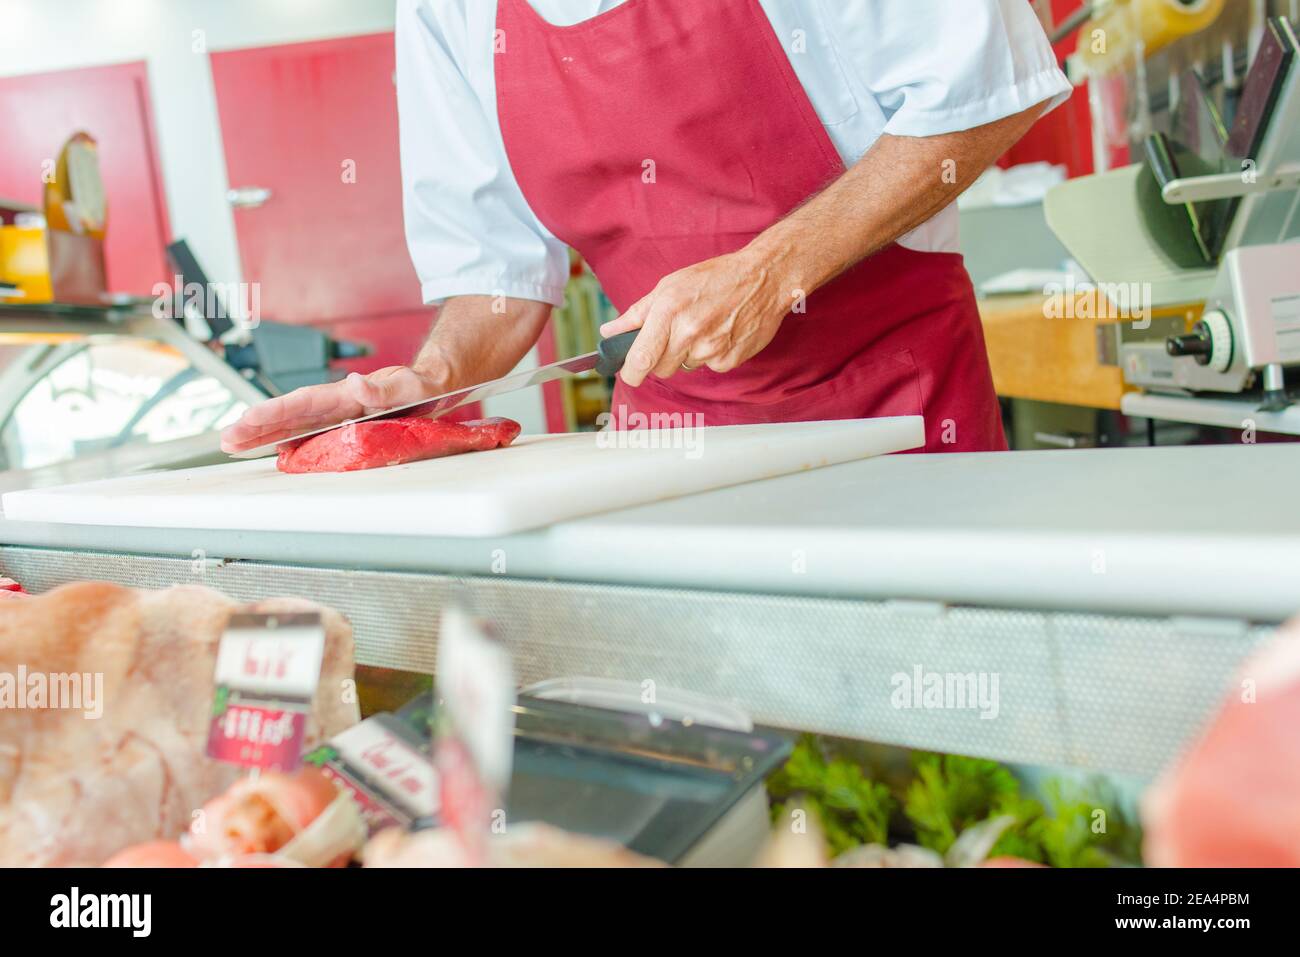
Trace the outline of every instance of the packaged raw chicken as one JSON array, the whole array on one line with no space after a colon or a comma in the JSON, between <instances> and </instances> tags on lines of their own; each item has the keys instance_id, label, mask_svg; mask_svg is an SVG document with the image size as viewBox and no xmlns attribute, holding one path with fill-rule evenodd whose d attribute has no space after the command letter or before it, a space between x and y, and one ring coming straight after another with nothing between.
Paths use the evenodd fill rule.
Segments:
<instances>
[{"instance_id":1,"label":"packaged raw chicken","mask_svg":"<svg viewBox=\"0 0 1300 957\"><path fill-rule=\"evenodd\" d=\"M214 669L219 640L239 603L200 586L180 586L161 591L140 591L104 583L77 583L34 596L0 602L0 674L25 675L21 693L43 688L46 696L40 706L16 700L0 722L0 866L94 866L132 845L178 838L190 824L194 810L233 784L242 771L206 755L214 695ZM324 626L325 642L318 686L307 707L306 740L309 747L357 722L358 710L351 687L354 672L351 628L336 612L299 600L277 599L244 606L244 610L280 613L315 611Z\"/></svg>"}]
</instances>

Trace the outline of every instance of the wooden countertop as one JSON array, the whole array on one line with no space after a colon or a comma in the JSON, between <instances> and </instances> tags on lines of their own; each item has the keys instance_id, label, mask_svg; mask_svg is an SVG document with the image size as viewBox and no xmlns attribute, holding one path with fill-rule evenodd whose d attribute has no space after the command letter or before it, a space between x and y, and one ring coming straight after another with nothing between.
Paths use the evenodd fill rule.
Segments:
<instances>
[{"instance_id":1,"label":"wooden countertop","mask_svg":"<svg viewBox=\"0 0 1300 957\"><path fill-rule=\"evenodd\" d=\"M980 310L996 391L1001 397L1119 410L1123 394L1134 390L1125 384L1118 366L1103 365L1099 360L1098 327L1114 325L1115 319L1073 318L1049 318L1044 295L1002 296L980 301Z\"/></svg>"}]
</instances>

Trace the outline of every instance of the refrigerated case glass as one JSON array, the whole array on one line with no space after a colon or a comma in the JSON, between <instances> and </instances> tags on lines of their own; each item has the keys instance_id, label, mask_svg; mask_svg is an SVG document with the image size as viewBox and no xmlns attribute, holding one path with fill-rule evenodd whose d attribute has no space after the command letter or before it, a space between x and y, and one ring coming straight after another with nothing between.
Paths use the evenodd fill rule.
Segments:
<instances>
[{"instance_id":1,"label":"refrigerated case glass","mask_svg":"<svg viewBox=\"0 0 1300 957\"><path fill-rule=\"evenodd\" d=\"M180 351L152 339L125 335L104 335L31 345L7 345L0 348L0 447L4 469L28 469L61 463L93 453L137 443L155 444L193 436L231 424L248 407L225 384L199 371Z\"/></svg>"}]
</instances>

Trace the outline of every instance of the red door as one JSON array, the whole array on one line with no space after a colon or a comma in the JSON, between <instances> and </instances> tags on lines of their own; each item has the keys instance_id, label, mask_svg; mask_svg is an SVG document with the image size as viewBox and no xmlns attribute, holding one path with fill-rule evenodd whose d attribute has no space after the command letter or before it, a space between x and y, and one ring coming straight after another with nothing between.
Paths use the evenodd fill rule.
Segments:
<instances>
[{"instance_id":1,"label":"red door","mask_svg":"<svg viewBox=\"0 0 1300 957\"><path fill-rule=\"evenodd\" d=\"M259 208L236 208L235 220L245 281L261 283L261 307L266 317L289 322L319 322L425 310L403 235L392 33L211 54L211 63L230 186L269 188L270 197Z\"/></svg>"},{"instance_id":2,"label":"red door","mask_svg":"<svg viewBox=\"0 0 1300 957\"><path fill-rule=\"evenodd\" d=\"M96 138L108 206L105 254L109 290L149 297L154 284L171 276L164 251L170 235L164 192L156 150L145 63L136 63L0 78L0 197L40 207L43 200L43 163L54 160L70 135L83 130Z\"/></svg>"},{"instance_id":3,"label":"red door","mask_svg":"<svg viewBox=\"0 0 1300 957\"><path fill-rule=\"evenodd\" d=\"M335 337L368 343L374 352L369 357L338 364L348 371L366 372L389 365L410 363L437 314L424 304L404 236L392 33L385 33L211 54L211 63L230 186L270 190L264 204L251 208L236 207L234 215L244 280L260 284L260 308L266 319L323 326ZM479 414L476 406L464 410L466 418Z\"/></svg>"}]
</instances>

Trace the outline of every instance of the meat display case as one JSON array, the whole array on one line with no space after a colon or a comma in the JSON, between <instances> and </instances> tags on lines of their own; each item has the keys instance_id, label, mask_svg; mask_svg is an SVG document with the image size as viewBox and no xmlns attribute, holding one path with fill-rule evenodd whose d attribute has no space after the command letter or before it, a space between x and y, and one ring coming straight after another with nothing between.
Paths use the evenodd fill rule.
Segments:
<instances>
[{"instance_id":1,"label":"meat display case","mask_svg":"<svg viewBox=\"0 0 1300 957\"><path fill-rule=\"evenodd\" d=\"M1272 445L885 457L584 518L494 540L331 534L326 514L316 534L107 527L5 521L0 526L0 570L37 592L81 578L150 587L201 582L242 600L293 594L330 604L352 619L360 665L428 674L435 664L440 609L456 596L467 596L510 646L521 684L574 675L645 681L735 702L761 724L1044 766L1067 766L1146 778L1167 764L1219 700L1240 660L1300 607L1300 518L1283 478L1300 471L1300 446ZM894 691L918 667L927 673L997 677L996 709L910 707ZM6 478L7 484L60 481L57 468ZM509 574L492 573L505 555Z\"/></svg>"},{"instance_id":2,"label":"meat display case","mask_svg":"<svg viewBox=\"0 0 1300 957\"><path fill-rule=\"evenodd\" d=\"M126 299L99 307L58 303L0 303L0 461L10 470L28 470L51 464L78 463L78 475L118 474L134 468L178 466L221 458L216 429L265 396L207 345L188 335L178 323L154 316L150 300Z\"/></svg>"}]
</instances>

